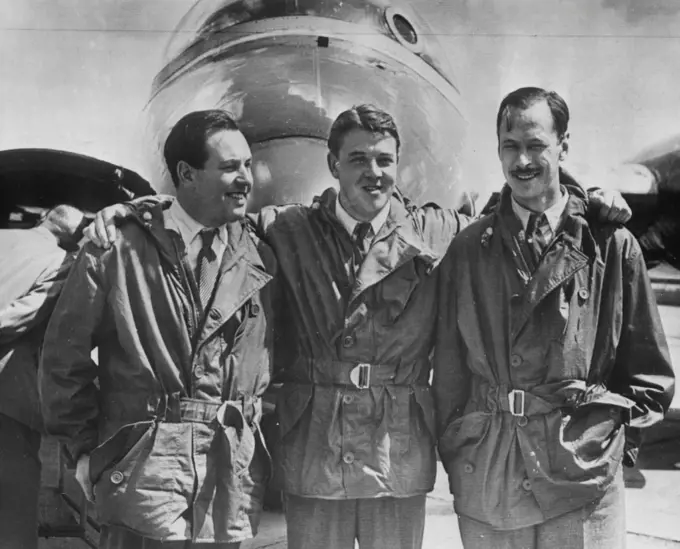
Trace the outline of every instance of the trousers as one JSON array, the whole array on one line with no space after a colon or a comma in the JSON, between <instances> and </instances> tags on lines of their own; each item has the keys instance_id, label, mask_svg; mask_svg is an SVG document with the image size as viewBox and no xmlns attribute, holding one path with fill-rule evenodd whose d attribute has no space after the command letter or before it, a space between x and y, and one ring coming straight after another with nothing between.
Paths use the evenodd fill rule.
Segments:
<instances>
[{"instance_id":1,"label":"trousers","mask_svg":"<svg viewBox=\"0 0 680 549\"><path fill-rule=\"evenodd\" d=\"M41 466L39 456L41 434L4 414L0 413L0 549L36 549L38 545L38 498L40 485Z\"/></svg>"},{"instance_id":2,"label":"trousers","mask_svg":"<svg viewBox=\"0 0 680 549\"><path fill-rule=\"evenodd\" d=\"M387 497L370 499L328 500L287 495L285 502L288 547L298 549L354 549L357 540L360 548L369 549L418 549L422 547L425 519L425 495L402 498Z\"/></svg>"}]
</instances>

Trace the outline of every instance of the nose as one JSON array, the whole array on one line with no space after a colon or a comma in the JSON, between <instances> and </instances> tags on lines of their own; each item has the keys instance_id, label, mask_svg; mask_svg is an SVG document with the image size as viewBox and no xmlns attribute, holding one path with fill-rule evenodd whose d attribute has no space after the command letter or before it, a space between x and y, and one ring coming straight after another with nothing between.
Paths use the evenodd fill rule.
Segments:
<instances>
[{"instance_id":1,"label":"nose","mask_svg":"<svg viewBox=\"0 0 680 549\"><path fill-rule=\"evenodd\" d=\"M520 151L519 151L517 163L519 167L524 167L528 166L531 162L531 160L526 150L522 150Z\"/></svg>"},{"instance_id":2,"label":"nose","mask_svg":"<svg viewBox=\"0 0 680 549\"><path fill-rule=\"evenodd\" d=\"M375 178L379 178L382 174L382 170L375 159L370 159L367 163L365 172L369 176Z\"/></svg>"},{"instance_id":3,"label":"nose","mask_svg":"<svg viewBox=\"0 0 680 549\"><path fill-rule=\"evenodd\" d=\"M247 166L242 165L239 171L239 177L237 181L240 184L245 186L246 185L252 187L253 183L253 177L251 168Z\"/></svg>"}]
</instances>

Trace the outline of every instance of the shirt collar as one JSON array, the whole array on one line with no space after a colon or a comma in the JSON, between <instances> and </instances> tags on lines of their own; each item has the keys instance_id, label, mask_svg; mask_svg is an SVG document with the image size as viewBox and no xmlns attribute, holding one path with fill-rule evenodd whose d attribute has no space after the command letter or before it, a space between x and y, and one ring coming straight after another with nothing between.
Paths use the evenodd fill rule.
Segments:
<instances>
[{"instance_id":1,"label":"shirt collar","mask_svg":"<svg viewBox=\"0 0 680 549\"><path fill-rule=\"evenodd\" d=\"M554 205L544 211L547 221L553 233L556 234L561 217L568 203L569 196L565 188L561 187L561 197ZM526 230L530 215L537 212L529 210L517 202L511 192L511 199L512 208L514 212L520 220L524 230Z\"/></svg>"},{"instance_id":2,"label":"shirt collar","mask_svg":"<svg viewBox=\"0 0 680 549\"><path fill-rule=\"evenodd\" d=\"M181 205L176 198L172 203L167 211L168 216L173 226L168 227L178 231L185 245L189 245L195 238L199 236L200 231L208 228L191 217ZM223 244L227 242L227 231L226 224L218 228L217 236Z\"/></svg>"},{"instance_id":3,"label":"shirt collar","mask_svg":"<svg viewBox=\"0 0 680 549\"><path fill-rule=\"evenodd\" d=\"M353 218L340 203L339 194L336 198L335 212L336 216L348 232L350 236L352 236L355 228L359 221ZM387 220L390 210L390 201L389 201L370 222L373 232L373 236L377 235L380 230Z\"/></svg>"}]
</instances>

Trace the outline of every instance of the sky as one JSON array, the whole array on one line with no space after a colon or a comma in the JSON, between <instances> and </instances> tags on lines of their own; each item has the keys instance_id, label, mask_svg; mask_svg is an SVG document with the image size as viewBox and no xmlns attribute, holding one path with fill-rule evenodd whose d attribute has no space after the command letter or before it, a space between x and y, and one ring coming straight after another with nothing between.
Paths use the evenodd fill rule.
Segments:
<instances>
[{"instance_id":1,"label":"sky","mask_svg":"<svg viewBox=\"0 0 680 549\"><path fill-rule=\"evenodd\" d=\"M519 86L534 85L554 89L564 96L572 110L570 163L578 169L598 169L624 162L639 150L680 132L680 2L673 0L418 0L410 3L428 21L454 67L466 107L468 125L466 146L462 161L464 179L483 186L502 177L496 156L495 119L497 105L504 95ZM177 24L194 3L189 0L0 0L0 148L45 147L71 150L95 156L132 169L148 178L149 164L145 157L144 112L152 79L163 63L164 51Z\"/></svg>"}]
</instances>

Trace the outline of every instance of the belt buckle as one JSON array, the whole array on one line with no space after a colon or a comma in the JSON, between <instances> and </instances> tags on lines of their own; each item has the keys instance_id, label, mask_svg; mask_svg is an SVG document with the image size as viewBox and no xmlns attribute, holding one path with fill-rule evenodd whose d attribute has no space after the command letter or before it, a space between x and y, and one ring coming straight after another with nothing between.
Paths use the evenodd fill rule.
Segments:
<instances>
[{"instance_id":1,"label":"belt buckle","mask_svg":"<svg viewBox=\"0 0 680 549\"><path fill-rule=\"evenodd\" d=\"M521 390L513 390L508 393L509 408L509 412L514 416L519 417L524 416L525 400L525 391ZM517 402L519 402L519 412L517 409Z\"/></svg>"},{"instance_id":2,"label":"belt buckle","mask_svg":"<svg viewBox=\"0 0 680 549\"><path fill-rule=\"evenodd\" d=\"M350 380L355 387L359 389L366 389L370 387L370 380L371 364L365 363L360 363L352 369L349 374Z\"/></svg>"}]
</instances>

